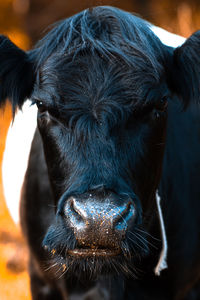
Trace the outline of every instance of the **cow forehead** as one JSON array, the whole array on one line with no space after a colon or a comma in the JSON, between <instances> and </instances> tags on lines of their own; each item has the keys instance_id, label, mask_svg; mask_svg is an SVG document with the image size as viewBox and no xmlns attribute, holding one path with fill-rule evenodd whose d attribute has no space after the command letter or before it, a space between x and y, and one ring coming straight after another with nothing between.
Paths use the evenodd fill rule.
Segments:
<instances>
[{"instance_id":1,"label":"cow forehead","mask_svg":"<svg viewBox=\"0 0 200 300\"><path fill-rule=\"evenodd\" d=\"M23 184L25 173L27 168L31 145L37 124L37 110L35 106L30 106L30 101L26 101L22 109L22 111L18 111L16 114L14 123L10 125L7 136L2 165L2 171L3 187L5 199L9 210L12 217L15 223L19 223L19 205L21 190ZM179 46L185 42L185 38L168 32L168 31L152 25L151 30L158 36L162 43L168 46L175 47ZM10 188L12 185L12 189Z\"/></svg>"}]
</instances>

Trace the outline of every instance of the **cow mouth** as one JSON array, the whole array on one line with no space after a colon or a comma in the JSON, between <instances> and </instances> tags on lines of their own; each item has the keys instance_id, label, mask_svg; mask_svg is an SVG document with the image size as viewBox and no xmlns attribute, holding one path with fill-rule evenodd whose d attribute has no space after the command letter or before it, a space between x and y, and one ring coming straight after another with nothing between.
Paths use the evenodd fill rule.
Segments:
<instances>
[{"instance_id":1,"label":"cow mouth","mask_svg":"<svg viewBox=\"0 0 200 300\"><path fill-rule=\"evenodd\" d=\"M79 257L111 257L119 255L121 251L119 250L121 249L102 249L96 248L98 249L92 249L76 248L72 250L68 250L67 254L70 256Z\"/></svg>"}]
</instances>

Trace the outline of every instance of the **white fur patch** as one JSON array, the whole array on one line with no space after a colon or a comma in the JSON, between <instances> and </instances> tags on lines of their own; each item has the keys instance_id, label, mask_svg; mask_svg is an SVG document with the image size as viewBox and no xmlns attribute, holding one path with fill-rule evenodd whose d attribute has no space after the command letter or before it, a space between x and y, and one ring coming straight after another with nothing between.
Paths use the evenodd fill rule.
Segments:
<instances>
[{"instance_id":1,"label":"white fur patch","mask_svg":"<svg viewBox=\"0 0 200 300\"><path fill-rule=\"evenodd\" d=\"M168 267L167 262L167 256L168 246L166 234L162 211L160 203L161 201L160 197L157 190L156 195L156 201L158 213L159 218L160 226L162 241L162 247L159 259L157 264L154 270L155 274L155 275L160 276L161 271L167 268Z\"/></svg>"},{"instance_id":2,"label":"white fur patch","mask_svg":"<svg viewBox=\"0 0 200 300\"><path fill-rule=\"evenodd\" d=\"M161 42L167 46L173 47L175 48L182 45L185 41L186 39L183 37L169 32L159 27L153 25L150 27L152 31L153 31L155 35L157 35Z\"/></svg>"},{"instance_id":3,"label":"white fur patch","mask_svg":"<svg viewBox=\"0 0 200 300\"><path fill-rule=\"evenodd\" d=\"M6 145L3 158L2 171L3 181L3 185L4 193L8 208L14 221L17 223L19 222L19 204L21 189L23 182L27 166L31 144L36 127L36 119L37 109L34 105L30 107L30 101L28 101L24 104L22 112L20 111L17 112L15 118L14 123L10 125L6 141ZM169 46L176 47L181 45L186 39L182 37L168 32L167 31L155 26L151 26L151 30L158 36L163 43Z\"/></svg>"},{"instance_id":4,"label":"white fur patch","mask_svg":"<svg viewBox=\"0 0 200 300\"><path fill-rule=\"evenodd\" d=\"M10 124L6 140L5 150L3 155L2 170L3 188L4 194L8 208L13 219L17 224L19 221L19 205L21 190L24 179L25 174L27 167L30 149L36 127L37 114L37 110L36 106L30 106L31 102L27 101L24 105L22 111L18 111L15 116L14 122Z\"/></svg>"}]
</instances>

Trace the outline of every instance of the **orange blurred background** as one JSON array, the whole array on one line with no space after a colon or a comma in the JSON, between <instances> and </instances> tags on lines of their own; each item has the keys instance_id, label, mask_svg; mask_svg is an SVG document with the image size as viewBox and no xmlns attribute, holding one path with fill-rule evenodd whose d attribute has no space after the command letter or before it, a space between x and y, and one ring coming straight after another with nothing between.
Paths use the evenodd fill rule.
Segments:
<instances>
[{"instance_id":1,"label":"orange blurred background","mask_svg":"<svg viewBox=\"0 0 200 300\"><path fill-rule=\"evenodd\" d=\"M101 0L97 1L93 0L75 0L71 1L61 0L0 0L0 33L9 36L12 41L25 50L30 48L42 35L42 33L47 26L59 19L67 17L85 8L97 5L110 5L119 7L126 10L135 12L151 22L172 32L188 37L191 33L200 28L200 0L161 0L115 0L111 1ZM0 300L18 300L31 299L29 285L29 278L27 272L27 268L28 256L26 246L21 235L20 230L18 225L14 224L10 216L3 196L2 185L2 176L0 171ZM5 109L0 112L0 168L1 166L2 156L5 145L5 139L9 124L11 120L11 110L8 104Z\"/></svg>"}]
</instances>

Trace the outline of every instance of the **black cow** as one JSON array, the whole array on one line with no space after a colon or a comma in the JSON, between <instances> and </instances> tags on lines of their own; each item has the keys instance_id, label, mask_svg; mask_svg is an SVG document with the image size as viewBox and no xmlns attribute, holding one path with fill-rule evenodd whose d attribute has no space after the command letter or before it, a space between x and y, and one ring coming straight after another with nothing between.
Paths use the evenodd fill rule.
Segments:
<instances>
[{"instance_id":1,"label":"black cow","mask_svg":"<svg viewBox=\"0 0 200 300\"><path fill-rule=\"evenodd\" d=\"M21 206L21 223L30 249L30 274L33 299L108 299L161 300L200 299L200 123L200 32L194 33L181 47L174 49L163 44L152 31L150 24L131 14L112 7L97 7L82 12L57 24L31 51L25 52L19 49L6 37L0 36L0 99L2 106L8 96L12 104L14 113L28 97L38 108L38 129L35 134L24 185ZM160 195L168 245L168 268L158 277L153 273L159 258L163 237L160 231L160 220L156 204L156 189Z\"/></svg>"}]
</instances>

